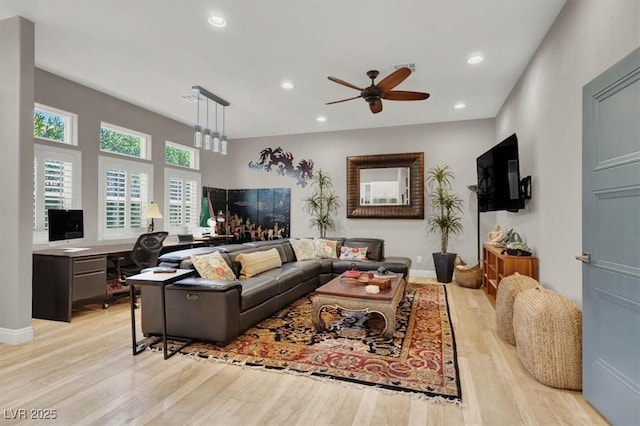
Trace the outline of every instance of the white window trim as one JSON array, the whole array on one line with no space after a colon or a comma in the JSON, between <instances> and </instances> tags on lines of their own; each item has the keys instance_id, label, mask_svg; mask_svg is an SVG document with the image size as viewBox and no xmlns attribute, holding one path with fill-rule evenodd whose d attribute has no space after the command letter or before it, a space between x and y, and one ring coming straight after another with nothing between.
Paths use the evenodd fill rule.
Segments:
<instances>
[{"instance_id":1,"label":"white window trim","mask_svg":"<svg viewBox=\"0 0 640 426\"><path fill-rule=\"evenodd\" d=\"M100 148L100 135L97 136L99 141L98 146L101 153L116 155L124 157L145 160L151 160L152 146L152 139L151 135L105 122L101 122L100 129L105 128L114 131L131 135L142 139L140 157L109 151L102 151Z\"/></svg>"},{"instance_id":2,"label":"white window trim","mask_svg":"<svg viewBox=\"0 0 640 426\"><path fill-rule=\"evenodd\" d=\"M49 159L63 161L69 161L73 163L72 176L73 188L71 209L82 209L82 155L81 151L77 150L47 145L34 144L34 158L38 163L38 170L42 169L41 165L44 158ZM40 244L48 242L48 230L37 230L33 232L33 244ZM44 212L44 197L36 197L36 211ZM36 186L39 184L36 181Z\"/></svg>"},{"instance_id":3,"label":"white window trim","mask_svg":"<svg viewBox=\"0 0 640 426\"><path fill-rule=\"evenodd\" d=\"M38 103L34 103L34 112L37 110L65 117L67 120L64 130L64 141L60 141L52 139L40 137L34 135L34 140L48 141L61 144L77 146L77 114L66 111Z\"/></svg>"},{"instance_id":4,"label":"white window trim","mask_svg":"<svg viewBox=\"0 0 640 426\"><path fill-rule=\"evenodd\" d=\"M132 228L128 227L121 231L114 231L110 230L106 233L106 212L105 214L106 206L106 185L105 176L107 168L117 168L148 174L148 202L153 201L153 165L149 163L139 161L135 161L103 155L99 155L98 160L98 233L97 240L108 240L137 238L141 233L146 232L147 227L143 219L142 228ZM144 212L145 205L142 207Z\"/></svg>"},{"instance_id":5,"label":"white window trim","mask_svg":"<svg viewBox=\"0 0 640 426\"><path fill-rule=\"evenodd\" d=\"M183 169L187 169L198 170L200 169L199 162L199 150L180 144L166 140L165 143L165 157L164 162L166 166L175 167ZM191 166L187 167L173 164L166 163L166 147L169 146L179 149L184 150L191 152Z\"/></svg>"},{"instance_id":6,"label":"white window trim","mask_svg":"<svg viewBox=\"0 0 640 426\"><path fill-rule=\"evenodd\" d=\"M199 223L201 204L201 200L198 196L202 194L201 175L200 173L176 168L165 167L164 197L165 203L163 215L164 215L164 230L169 232L171 235L178 234L188 233L193 226L184 224L175 226L170 225L169 217L170 211L170 179L175 178L195 180L198 186L196 192L197 201L196 206L196 216L197 220L196 227Z\"/></svg>"}]
</instances>

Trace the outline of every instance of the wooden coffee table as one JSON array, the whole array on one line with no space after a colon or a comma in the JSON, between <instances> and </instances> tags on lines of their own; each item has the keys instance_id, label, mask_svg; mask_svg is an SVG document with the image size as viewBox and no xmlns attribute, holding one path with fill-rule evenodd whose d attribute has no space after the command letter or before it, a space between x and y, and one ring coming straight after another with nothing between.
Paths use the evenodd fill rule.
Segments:
<instances>
[{"instance_id":1,"label":"wooden coffee table","mask_svg":"<svg viewBox=\"0 0 640 426\"><path fill-rule=\"evenodd\" d=\"M322 310L327 307L331 307L354 312L377 313L381 315L385 321L384 337L391 338L395 332L396 316L396 308L404 294L405 282L400 273L392 279L390 288L386 289L374 294L365 292L365 284L352 280L345 279L341 276L335 278L326 284L318 288L312 299L312 322L318 332L322 331L327 327L320 315Z\"/></svg>"}]
</instances>

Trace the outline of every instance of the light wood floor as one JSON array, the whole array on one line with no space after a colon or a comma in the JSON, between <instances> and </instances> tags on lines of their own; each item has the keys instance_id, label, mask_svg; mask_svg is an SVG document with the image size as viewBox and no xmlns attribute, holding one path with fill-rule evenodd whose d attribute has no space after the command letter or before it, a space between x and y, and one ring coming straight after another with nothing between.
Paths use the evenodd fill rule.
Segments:
<instances>
[{"instance_id":1,"label":"light wood floor","mask_svg":"<svg viewBox=\"0 0 640 426\"><path fill-rule=\"evenodd\" d=\"M366 425L600 425L608 423L585 401L580 392L562 391L544 386L531 377L521 365L513 347L498 338L495 331L495 312L482 291L464 288L451 284L447 286L457 345L464 404L438 403L396 394L386 394L371 388L365 389L292 375L195 360L178 356L165 361L160 354L147 352L132 357L128 302L123 300L104 311L98 304L76 311L71 323L34 320L35 340L16 346L0 345L0 424L19 424L10 418L20 409L25 409L28 418L31 409L55 410L56 420L41 421L45 424L126 424L181 425L185 424Z\"/></svg>"}]
</instances>

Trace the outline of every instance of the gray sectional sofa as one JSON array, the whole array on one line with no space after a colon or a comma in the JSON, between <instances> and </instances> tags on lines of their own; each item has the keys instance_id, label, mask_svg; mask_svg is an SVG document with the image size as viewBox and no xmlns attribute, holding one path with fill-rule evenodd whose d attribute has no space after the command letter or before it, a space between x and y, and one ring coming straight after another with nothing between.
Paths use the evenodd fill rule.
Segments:
<instances>
[{"instance_id":1,"label":"gray sectional sofa","mask_svg":"<svg viewBox=\"0 0 640 426\"><path fill-rule=\"evenodd\" d=\"M384 257L384 240L368 238L331 238L338 243L338 255L340 246L351 247L367 247L367 260L359 261L332 259L311 259L298 261L290 241L286 239L180 250L160 256L160 265L179 268L193 268L192 255L200 255L218 251L237 276L240 276L241 265L236 258L241 253L250 253L276 248L282 262L281 267L265 271L247 279L223 280L203 278L196 274L166 287L167 330L169 335L210 341L226 345L247 329L348 270L354 262L360 271L374 271L382 266L395 273L400 273L406 278L411 266L411 260L406 257ZM160 291L157 287L145 286L141 288L142 300L142 330L145 335L162 334Z\"/></svg>"}]
</instances>

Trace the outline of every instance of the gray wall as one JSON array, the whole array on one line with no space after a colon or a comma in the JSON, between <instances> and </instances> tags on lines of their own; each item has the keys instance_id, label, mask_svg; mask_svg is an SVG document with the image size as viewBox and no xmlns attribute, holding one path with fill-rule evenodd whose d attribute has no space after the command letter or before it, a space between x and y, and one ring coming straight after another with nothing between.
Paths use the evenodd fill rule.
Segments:
<instances>
[{"instance_id":1,"label":"gray wall","mask_svg":"<svg viewBox=\"0 0 640 426\"><path fill-rule=\"evenodd\" d=\"M67 111L78 115L78 147L82 152L82 207L85 212L85 239L87 244L97 243L98 213L98 155L108 155L99 151L99 136L101 122L105 122L151 135L154 172L153 180L154 186L152 200L159 204L162 212L165 206L164 197L164 148L166 140L190 146L192 139L192 127L149 111L37 68L35 74L35 102ZM157 230L163 229L163 219L155 219ZM60 146L52 141L49 145ZM37 143L47 143L42 140Z\"/></svg>"},{"instance_id":2,"label":"gray wall","mask_svg":"<svg viewBox=\"0 0 640 426\"><path fill-rule=\"evenodd\" d=\"M433 271L432 253L439 250L439 236L426 233L426 220L347 219L345 210L346 196L346 156L411 152L425 152L425 169L438 165L449 164L456 175L454 190L465 200L463 224L464 234L452 238L448 250L459 253L467 263L477 262L476 240L476 195L467 189L467 185L476 183L476 157L496 143L493 119L465 121L348 131L317 133L287 136L244 139L231 141L228 165L233 171L224 182L231 188L253 188L288 187L292 188L291 237L318 236L317 231L309 226L309 215L304 212L302 199L312 194L310 186L303 188L297 185L294 179L261 170L255 171L248 168L249 161L257 161L260 151L267 147L274 148L279 147L293 154L295 163L302 159L314 160L314 170L322 169L330 175L337 193L344 204L337 217L338 229L330 234L335 236L364 237L377 237L385 240L386 254L412 257L414 270ZM216 181L217 171L206 169L203 176L203 182ZM423 264L416 263L417 256L422 256Z\"/></svg>"},{"instance_id":3,"label":"gray wall","mask_svg":"<svg viewBox=\"0 0 640 426\"><path fill-rule=\"evenodd\" d=\"M517 131L520 144L521 171L533 176L533 198L528 209L518 214L499 213L496 220L505 228L512 227L519 231L540 258L540 279L542 284L558 291L580 304L582 283L581 263L573 259L582 252L581 185L582 153L582 87L594 78L640 45L640 1L576 1L570 0L566 4L496 118L496 133L499 140Z\"/></svg>"}]
</instances>

